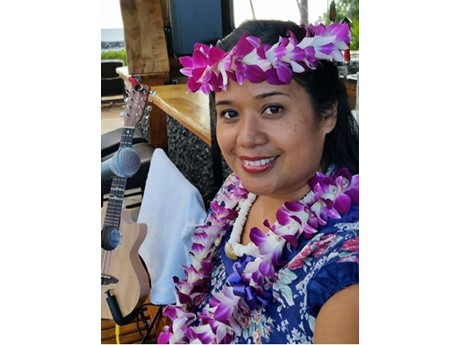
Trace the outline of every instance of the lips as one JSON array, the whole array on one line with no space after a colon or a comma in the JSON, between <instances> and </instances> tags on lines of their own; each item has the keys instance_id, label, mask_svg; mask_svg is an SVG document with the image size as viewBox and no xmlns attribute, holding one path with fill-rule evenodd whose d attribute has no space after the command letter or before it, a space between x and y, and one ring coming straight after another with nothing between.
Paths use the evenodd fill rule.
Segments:
<instances>
[{"instance_id":1,"label":"lips","mask_svg":"<svg viewBox=\"0 0 460 345\"><path fill-rule=\"evenodd\" d=\"M274 162L278 157L279 156L276 156L272 157L240 157L241 162L243 169L249 172L254 173L263 172L267 170L272 166Z\"/></svg>"}]
</instances>

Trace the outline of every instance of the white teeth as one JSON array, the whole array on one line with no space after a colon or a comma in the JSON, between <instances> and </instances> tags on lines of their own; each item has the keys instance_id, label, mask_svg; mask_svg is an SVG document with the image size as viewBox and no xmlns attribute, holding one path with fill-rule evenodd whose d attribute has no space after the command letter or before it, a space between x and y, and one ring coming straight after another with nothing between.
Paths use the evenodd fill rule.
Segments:
<instances>
[{"instance_id":1,"label":"white teeth","mask_svg":"<svg viewBox=\"0 0 460 345\"><path fill-rule=\"evenodd\" d=\"M248 166L255 167L263 166L268 164L273 161L274 161L275 158L267 158L269 159L265 159L254 161L250 161L244 160L244 164Z\"/></svg>"}]
</instances>

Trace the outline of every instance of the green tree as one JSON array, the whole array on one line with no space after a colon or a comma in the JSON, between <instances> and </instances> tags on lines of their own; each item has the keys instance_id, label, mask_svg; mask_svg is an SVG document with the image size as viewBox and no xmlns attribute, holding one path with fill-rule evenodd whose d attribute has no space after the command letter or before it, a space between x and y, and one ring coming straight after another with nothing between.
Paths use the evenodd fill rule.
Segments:
<instances>
[{"instance_id":1,"label":"green tree","mask_svg":"<svg viewBox=\"0 0 460 345\"><path fill-rule=\"evenodd\" d=\"M342 22L346 17L351 23L350 28L352 36L350 47L351 50L359 50L359 0L335 0L335 5L336 15L335 22ZM329 10L321 15L315 23L323 23L327 25L331 23L330 15Z\"/></svg>"},{"instance_id":2,"label":"green tree","mask_svg":"<svg viewBox=\"0 0 460 345\"><path fill-rule=\"evenodd\" d=\"M335 0L336 17L335 22L340 22L346 17L352 21L359 18L359 0ZM325 23L326 25L331 23L329 15L329 8L328 11L318 18L317 22Z\"/></svg>"}]
</instances>

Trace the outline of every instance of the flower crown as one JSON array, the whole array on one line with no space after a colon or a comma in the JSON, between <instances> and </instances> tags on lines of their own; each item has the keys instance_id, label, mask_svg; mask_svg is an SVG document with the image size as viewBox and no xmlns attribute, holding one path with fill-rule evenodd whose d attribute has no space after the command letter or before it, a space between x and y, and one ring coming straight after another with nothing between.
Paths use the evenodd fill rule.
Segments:
<instances>
[{"instance_id":1,"label":"flower crown","mask_svg":"<svg viewBox=\"0 0 460 345\"><path fill-rule=\"evenodd\" d=\"M200 90L207 95L212 91L217 92L225 90L230 79L241 85L245 79L253 83L267 82L274 85L290 84L292 77L292 72L300 73L316 69L319 64L319 60L328 60L343 61L341 50L349 49L351 36L348 24L333 23L327 27L323 24L306 26L302 25L306 32L305 37L299 42L291 30L287 31L287 37L280 37L278 42L272 46L262 44L258 37L243 35L232 50L226 52L219 48L199 43L195 43L193 55L178 58L183 67L180 72L188 77L187 85L189 91L196 92Z\"/></svg>"}]
</instances>

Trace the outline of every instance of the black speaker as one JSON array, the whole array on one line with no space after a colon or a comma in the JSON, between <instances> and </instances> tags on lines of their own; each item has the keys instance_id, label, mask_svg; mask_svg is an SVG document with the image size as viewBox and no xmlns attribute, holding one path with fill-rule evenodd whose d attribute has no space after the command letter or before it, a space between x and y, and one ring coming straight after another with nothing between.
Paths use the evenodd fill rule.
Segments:
<instances>
[{"instance_id":1,"label":"black speaker","mask_svg":"<svg viewBox=\"0 0 460 345\"><path fill-rule=\"evenodd\" d=\"M171 26L172 48L175 56L191 55L195 43L215 44L218 40L222 38L222 9L220 0L170 0L170 14Z\"/></svg>"}]
</instances>

